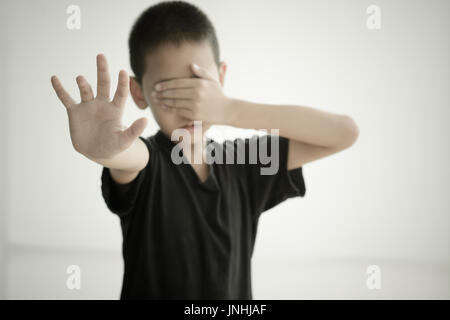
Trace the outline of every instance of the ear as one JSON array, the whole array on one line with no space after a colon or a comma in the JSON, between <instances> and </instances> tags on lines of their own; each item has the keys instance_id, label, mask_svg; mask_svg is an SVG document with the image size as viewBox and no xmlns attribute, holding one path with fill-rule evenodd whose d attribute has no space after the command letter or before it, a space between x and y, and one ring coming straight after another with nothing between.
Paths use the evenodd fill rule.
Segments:
<instances>
[{"instance_id":1,"label":"ear","mask_svg":"<svg viewBox=\"0 0 450 320\"><path fill-rule=\"evenodd\" d=\"M140 84L139 84L137 80L134 76L132 78L130 75L130 89L131 95L135 103L139 108L143 110L147 108L149 106L148 105L143 94L143 91Z\"/></svg>"},{"instance_id":2,"label":"ear","mask_svg":"<svg viewBox=\"0 0 450 320\"><path fill-rule=\"evenodd\" d=\"M219 71L219 81L221 84L223 88L224 86L225 77L227 69L227 64L223 61L220 62Z\"/></svg>"}]
</instances>

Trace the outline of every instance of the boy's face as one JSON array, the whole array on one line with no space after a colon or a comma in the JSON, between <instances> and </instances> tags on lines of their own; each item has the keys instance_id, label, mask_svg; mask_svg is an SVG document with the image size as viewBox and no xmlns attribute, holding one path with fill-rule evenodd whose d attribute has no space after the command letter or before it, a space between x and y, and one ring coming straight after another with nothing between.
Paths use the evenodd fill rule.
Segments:
<instances>
[{"instance_id":1,"label":"boy's face","mask_svg":"<svg viewBox=\"0 0 450 320\"><path fill-rule=\"evenodd\" d=\"M207 69L223 87L226 68L226 64L222 61L218 71L213 55L212 50L207 42L197 43L189 43L185 42L178 47L173 44L166 44L161 46L154 52L146 56L146 71L142 80L142 87L139 85L134 77L130 77L130 89L132 97L139 108L144 109L149 105L155 119L162 131L170 137L174 130L201 119L188 119L176 113L155 104L151 94L155 84L167 80L179 78L196 78L191 69L190 64L195 63L200 66ZM202 137L211 125L202 121ZM191 137L191 143L198 142L200 137Z\"/></svg>"}]
</instances>

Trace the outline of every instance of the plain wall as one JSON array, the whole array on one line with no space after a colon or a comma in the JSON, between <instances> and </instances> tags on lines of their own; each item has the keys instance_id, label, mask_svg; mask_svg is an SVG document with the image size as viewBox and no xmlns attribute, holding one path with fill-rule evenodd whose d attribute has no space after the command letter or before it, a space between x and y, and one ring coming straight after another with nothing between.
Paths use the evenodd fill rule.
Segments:
<instances>
[{"instance_id":1,"label":"plain wall","mask_svg":"<svg viewBox=\"0 0 450 320\"><path fill-rule=\"evenodd\" d=\"M357 298L361 299L420 298L450 298L449 135L449 1L286 1L193 1L212 19L220 43L221 57L228 65L224 89L227 95L260 103L302 105L351 116L360 127L360 136L352 148L303 166L307 192L304 198L290 199L261 215L253 260L253 293L255 299ZM72 97L79 99L75 76L83 74L96 90L95 56L103 52L108 59L114 93L119 69L126 69L131 75L127 43L131 25L140 13L156 1L0 1L1 69L0 170L0 297L6 299L118 299L121 287L123 268L119 219L108 211L101 195L100 185L101 167L76 152L71 145L66 111L54 92L50 82L51 75L56 74ZM141 116L147 116L151 121L143 136L151 135L158 130L149 110L140 111L129 96L123 121L128 125ZM66 267L73 264L81 266L82 284L81 290L68 290ZM66 29L67 7L73 3L81 7L81 30ZM382 273L382 290L368 290L366 268L378 264ZM381 30L368 30L366 8L372 4L381 7ZM251 131L217 127L210 130L211 137L224 133L231 138Z\"/></svg>"}]
</instances>

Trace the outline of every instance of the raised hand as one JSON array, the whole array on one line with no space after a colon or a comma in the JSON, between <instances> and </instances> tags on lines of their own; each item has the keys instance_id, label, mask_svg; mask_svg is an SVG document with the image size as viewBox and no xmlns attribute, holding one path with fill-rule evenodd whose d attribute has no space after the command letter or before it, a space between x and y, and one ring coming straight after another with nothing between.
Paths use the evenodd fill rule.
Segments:
<instances>
[{"instance_id":1,"label":"raised hand","mask_svg":"<svg viewBox=\"0 0 450 320\"><path fill-rule=\"evenodd\" d=\"M81 102L77 104L65 90L56 75L51 77L51 83L58 97L66 108L68 116L70 133L73 146L79 152L89 158L94 159L109 159L125 150L141 135L147 124L147 119L144 117L137 120L127 129L122 123L122 117L126 100L129 92L129 77L125 69L119 72L118 84L114 97L110 101L110 77L106 58L103 54L97 55L97 97L94 96L91 86L83 76L78 76L76 79L80 92Z\"/></svg>"},{"instance_id":2,"label":"raised hand","mask_svg":"<svg viewBox=\"0 0 450 320\"><path fill-rule=\"evenodd\" d=\"M152 96L157 106L163 107L167 111L178 113L181 116L193 120L201 120L208 123L215 124L228 124L229 119L232 115L231 105L233 100L226 96L224 92L221 84L217 77L205 68L191 64L190 66L196 78L181 78L160 82L156 84L152 92Z\"/></svg>"}]
</instances>

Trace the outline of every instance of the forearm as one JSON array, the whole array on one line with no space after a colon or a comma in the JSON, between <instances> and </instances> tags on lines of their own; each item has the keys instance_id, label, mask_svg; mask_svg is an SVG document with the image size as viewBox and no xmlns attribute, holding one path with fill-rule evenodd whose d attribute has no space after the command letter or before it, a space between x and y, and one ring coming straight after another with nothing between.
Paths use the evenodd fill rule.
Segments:
<instances>
[{"instance_id":1,"label":"forearm","mask_svg":"<svg viewBox=\"0 0 450 320\"><path fill-rule=\"evenodd\" d=\"M137 172L141 170L146 166L149 159L149 155L148 148L142 140L138 138L130 145L130 147L113 157L108 159L102 159L87 157L93 161L105 167L119 171L123 171L124 174Z\"/></svg>"},{"instance_id":2,"label":"forearm","mask_svg":"<svg viewBox=\"0 0 450 320\"><path fill-rule=\"evenodd\" d=\"M269 134L271 129L279 129L279 135L295 140L326 147L337 147L353 143L355 136L357 136L358 128L354 121L349 116L331 113L308 107L289 105L274 105L257 103L236 99L231 99L230 103L228 116L225 124L241 128L260 129L266 129Z\"/></svg>"}]
</instances>

